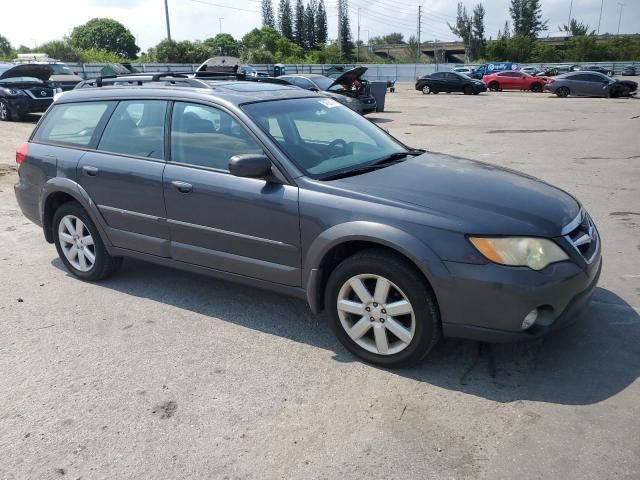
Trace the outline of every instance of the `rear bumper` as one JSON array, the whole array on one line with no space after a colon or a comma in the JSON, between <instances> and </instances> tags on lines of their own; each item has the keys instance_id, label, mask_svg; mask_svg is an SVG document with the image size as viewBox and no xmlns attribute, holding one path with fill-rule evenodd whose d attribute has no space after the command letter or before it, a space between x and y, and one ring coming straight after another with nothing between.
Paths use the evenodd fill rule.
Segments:
<instances>
[{"instance_id":1,"label":"rear bumper","mask_svg":"<svg viewBox=\"0 0 640 480\"><path fill-rule=\"evenodd\" d=\"M569 261L551 265L541 272L501 267L496 265L480 265L446 264L454 276L452 292L457 297L445 294L441 302L444 336L456 337L489 342L514 342L535 339L576 319L580 311L588 305L599 278L602 266L600 253L585 270ZM538 322L523 332L521 326L524 318L533 308L538 308L541 313Z\"/></svg>"},{"instance_id":2,"label":"rear bumper","mask_svg":"<svg viewBox=\"0 0 640 480\"><path fill-rule=\"evenodd\" d=\"M23 181L20 179L14 186L14 193L20 208L25 217L37 225L42 226L42 221L40 215L38 200L39 198L38 192L35 186Z\"/></svg>"}]
</instances>

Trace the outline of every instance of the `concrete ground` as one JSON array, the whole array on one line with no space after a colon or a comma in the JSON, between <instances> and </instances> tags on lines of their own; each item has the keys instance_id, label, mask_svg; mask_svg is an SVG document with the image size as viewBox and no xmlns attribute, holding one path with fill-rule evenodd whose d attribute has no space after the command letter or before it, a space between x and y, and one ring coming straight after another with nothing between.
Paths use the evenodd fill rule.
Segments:
<instances>
[{"instance_id":1,"label":"concrete ground","mask_svg":"<svg viewBox=\"0 0 640 480\"><path fill-rule=\"evenodd\" d=\"M409 145L474 158L530 173L574 193L593 215L604 241L604 271L592 305L577 324L534 343L487 347L470 341L446 340L417 368L395 371L380 370L356 360L333 338L323 320L314 318L302 301L129 260L114 278L94 285L70 277L40 231L22 216L13 197L14 151L34 127L30 122L0 124L0 427L0 479L114 479L129 478L196 479L511 479L515 478L634 479L640 478L640 101L633 99L559 99L543 94L507 92L470 96L441 94L425 96L405 84L387 98L387 111L371 118Z\"/></svg>"}]
</instances>

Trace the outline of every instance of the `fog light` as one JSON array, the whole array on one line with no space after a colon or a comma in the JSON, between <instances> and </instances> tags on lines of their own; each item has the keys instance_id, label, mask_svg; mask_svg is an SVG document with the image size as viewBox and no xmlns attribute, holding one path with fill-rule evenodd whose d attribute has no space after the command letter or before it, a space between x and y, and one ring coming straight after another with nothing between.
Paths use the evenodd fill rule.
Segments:
<instances>
[{"instance_id":1,"label":"fog light","mask_svg":"<svg viewBox=\"0 0 640 480\"><path fill-rule=\"evenodd\" d=\"M521 329L525 330L529 328L534 324L537 319L538 315L538 310L539 309L535 308L529 312L525 317L522 324Z\"/></svg>"}]
</instances>

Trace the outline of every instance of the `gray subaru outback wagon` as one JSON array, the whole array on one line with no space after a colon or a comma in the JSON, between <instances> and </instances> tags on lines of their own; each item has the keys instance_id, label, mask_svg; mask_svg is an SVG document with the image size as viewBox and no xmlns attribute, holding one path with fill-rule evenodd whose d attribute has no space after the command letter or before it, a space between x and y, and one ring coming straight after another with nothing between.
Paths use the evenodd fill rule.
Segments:
<instances>
[{"instance_id":1,"label":"gray subaru outback wagon","mask_svg":"<svg viewBox=\"0 0 640 480\"><path fill-rule=\"evenodd\" d=\"M356 113L328 98L293 87L239 81L211 82L209 88L148 85L83 89L63 94L44 115L29 139L18 151L19 180L14 189L21 208L27 218L43 227L45 239L54 245L69 272L86 281L101 280L115 271L124 257L132 257L305 298L314 314L325 310L331 327L346 348L366 360L387 366L405 366L422 358L443 335L489 341L512 341L534 338L570 321L589 301L601 271L600 237L588 213L573 196L535 178L481 162L411 149Z\"/></svg>"}]
</instances>

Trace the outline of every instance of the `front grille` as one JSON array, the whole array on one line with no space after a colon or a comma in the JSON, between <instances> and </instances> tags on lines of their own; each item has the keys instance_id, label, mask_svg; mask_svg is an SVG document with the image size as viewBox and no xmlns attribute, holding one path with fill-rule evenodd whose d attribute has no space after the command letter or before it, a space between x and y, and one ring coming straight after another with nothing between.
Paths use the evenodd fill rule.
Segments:
<instances>
[{"instance_id":1,"label":"front grille","mask_svg":"<svg viewBox=\"0 0 640 480\"><path fill-rule=\"evenodd\" d=\"M587 263L591 263L597 253L599 246L599 238L598 233L592 220L587 212L581 211L579 216L568 226L568 230L565 235L566 240L578 251Z\"/></svg>"},{"instance_id":2,"label":"front grille","mask_svg":"<svg viewBox=\"0 0 640 480\"><path fill-rule=\"evenodd\" d=\"M31 97L36 100L50 100L53 96L53 92L51 89L36 87L34 87L24 91Z\"/></svg>"}]
</instances>

